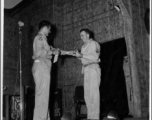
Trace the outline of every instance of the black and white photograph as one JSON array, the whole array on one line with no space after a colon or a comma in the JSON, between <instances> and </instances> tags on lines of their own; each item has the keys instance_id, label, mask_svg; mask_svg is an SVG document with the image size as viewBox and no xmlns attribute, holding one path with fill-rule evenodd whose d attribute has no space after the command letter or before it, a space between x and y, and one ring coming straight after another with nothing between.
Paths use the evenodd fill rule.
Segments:
<instances>
[{"instance_id":1,"label":"black and white photograph","mask_svg":"<svg viewBox=\"0 0 152 120\"><path fill-rule=\"evenodd\" d=\"M151 0L1 0L1 27L1 51L1 64L0 62L1 70L1 120L151 120L151 33Z\"/></svg>"}]
</instances>

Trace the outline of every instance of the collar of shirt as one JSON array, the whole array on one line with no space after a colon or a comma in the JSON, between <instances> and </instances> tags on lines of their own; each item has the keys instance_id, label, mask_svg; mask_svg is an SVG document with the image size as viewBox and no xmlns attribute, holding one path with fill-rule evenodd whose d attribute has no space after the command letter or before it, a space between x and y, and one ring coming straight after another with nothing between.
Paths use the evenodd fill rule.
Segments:
<instances>
[{"instance_id":1,"label":"collar of shirt","mask_svg":"<svg viewBox=\"0 0 152 120\"><path fill-rule=\"evenodd\" d=\"M42 33L39 33L37 34L42 35L46 40L46 36Z\"/></svg>"},{"instance_id":2,"label":"collar of shirt","mask_svg":"<svg viewBox=\"0 0 152 120\"><path fill-rule=\"evenodd\" d=\"M88 40L87 43L90 43L92 40L92 38Z\"/></svg>"},{"instance_id":3,"label":"collar of shirt","mask_svg":"<svg viewBox=\"0 0 152 120\"><path fill-rule=\"evenodd\" d=\"M93 40L91 39L90 39L82 45L84 46L84 47Z\"/></svg>"}]
</instances>

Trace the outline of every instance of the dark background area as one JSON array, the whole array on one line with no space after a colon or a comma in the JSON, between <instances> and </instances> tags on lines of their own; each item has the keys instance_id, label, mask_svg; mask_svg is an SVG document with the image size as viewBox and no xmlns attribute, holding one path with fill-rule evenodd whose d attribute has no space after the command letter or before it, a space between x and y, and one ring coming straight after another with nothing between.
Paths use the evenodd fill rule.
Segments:
<instances>
[{"instance_id":1,"label":"dark background area","mask_svg":"<svg viewBox=\"0 0 152 120\"><path fill-rule=\"evenodd\" d=\"M119 117L123 117L127 116L128 112L127 94L126 89L125 78L123 68L123 57L127 55L126 45L124 37L110 42L108 42L101 44L101 57L100 55L101 61L101 72L102 70L101 77L100 93L101 95L101 116L103 117L107 115L109 111L114 110L118 113Z\"/></svg>"}]
</instances>

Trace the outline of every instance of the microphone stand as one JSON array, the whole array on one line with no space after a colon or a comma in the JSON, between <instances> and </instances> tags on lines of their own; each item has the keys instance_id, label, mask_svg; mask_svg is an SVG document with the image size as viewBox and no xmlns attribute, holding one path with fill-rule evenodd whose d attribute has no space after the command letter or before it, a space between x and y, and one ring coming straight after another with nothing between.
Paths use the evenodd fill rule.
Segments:
<instances>
[{"instance_id":1,"label":"microphone stand","mask_svg":"<svg viewBox=\"0 0 152 120\"><path fill-rule=\"evenodd\" d=\"M20 81L20 120L24 120L24 89L22 79L22 63L21 59L22 61L21 56L21 45L22 37L21 26L19 26L19 71L20 75L19 73L20 77L19 75Z\"/></svg>"}]
</instances>

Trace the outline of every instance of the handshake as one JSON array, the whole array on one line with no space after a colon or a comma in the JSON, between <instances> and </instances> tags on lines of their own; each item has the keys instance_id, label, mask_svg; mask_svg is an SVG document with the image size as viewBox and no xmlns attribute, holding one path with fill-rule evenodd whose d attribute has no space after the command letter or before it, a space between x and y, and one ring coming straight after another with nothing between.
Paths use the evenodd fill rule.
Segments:
<instances>
[{"instance_id":1,"label":"handshake","mask_svg":"<svg viewBox=\"0 0 152 120\"><path fill-rule=\"evenodd\" d=\"M50 52L52 52L52 54L57 55L70 55L74 56L75 55L75 51L67 51L58 49L54 49Z\"/></svg>"},{"instance_id":2,"label":"handshake","mask_svg":"<svg viewBox=\"0 0 152 120\"><path fill-rule=\"evenodd\" d=\"M58 60L58 56L61 55L67 55L74 56L78 58L82 58L83 57L83 53L82 55L78 50L71 51L61 50L57 48L51 48L52 55L53 53L55 55L54 60L54 62L52 63L54 63Z\"/></svg>"},{"instance_id":3,"label":"handshake","mask_svg":"<svg viewBox=\"0 0 152 120\"><path fill-rule=\"evenodd\" d=\"M55 48L57 49L53 49L52 51L54 55L69 55L74 56L80 58L84 57L83 56L78 50L70 51L62 50Z\"/></svg>"},{"instance_id":4,"label":"handshake","mask_svg":"<svg viewBox=\"0 0 152 120\"><path fill-rule=\"evenodd\" d=\"M52 57L52 53L54 56L54 58L53 63L57 62L59 54L60 55L67 55L74 56L78 58L82 58L84 56L79 52L78 51L78 50L73 51L69 51L61 50L57 48L51 48L50 51L48 51L47 55L39 57L34 55L33 54L32 59L35 59L43 57L46 58L51 59Z\"/></svg>"},{"instance_id":5,"label":"handshake","mask_svg":"<svg viewBox=\"0 0 152 120\"><path fill-rule=\"evenodd\" d=\"M69 55L74 56L78 58L82 58L83 56L78 50L72 51L59 50L61 51L61 55Z\"/></svg>"},{"instance_id":6,"label":"handshake","mask_svg":"<svg viewBox=\"0 0 152 120\"><path fill-rule=\"evenodd\" d=\"M76 56L76 52L74 51L68 51L57 49L53 49L52 52L52 54L56 55L55 56L53 62L53 63L57 62L59 54L60 55L67 55Z\"/></svg>"}]
</instances>

